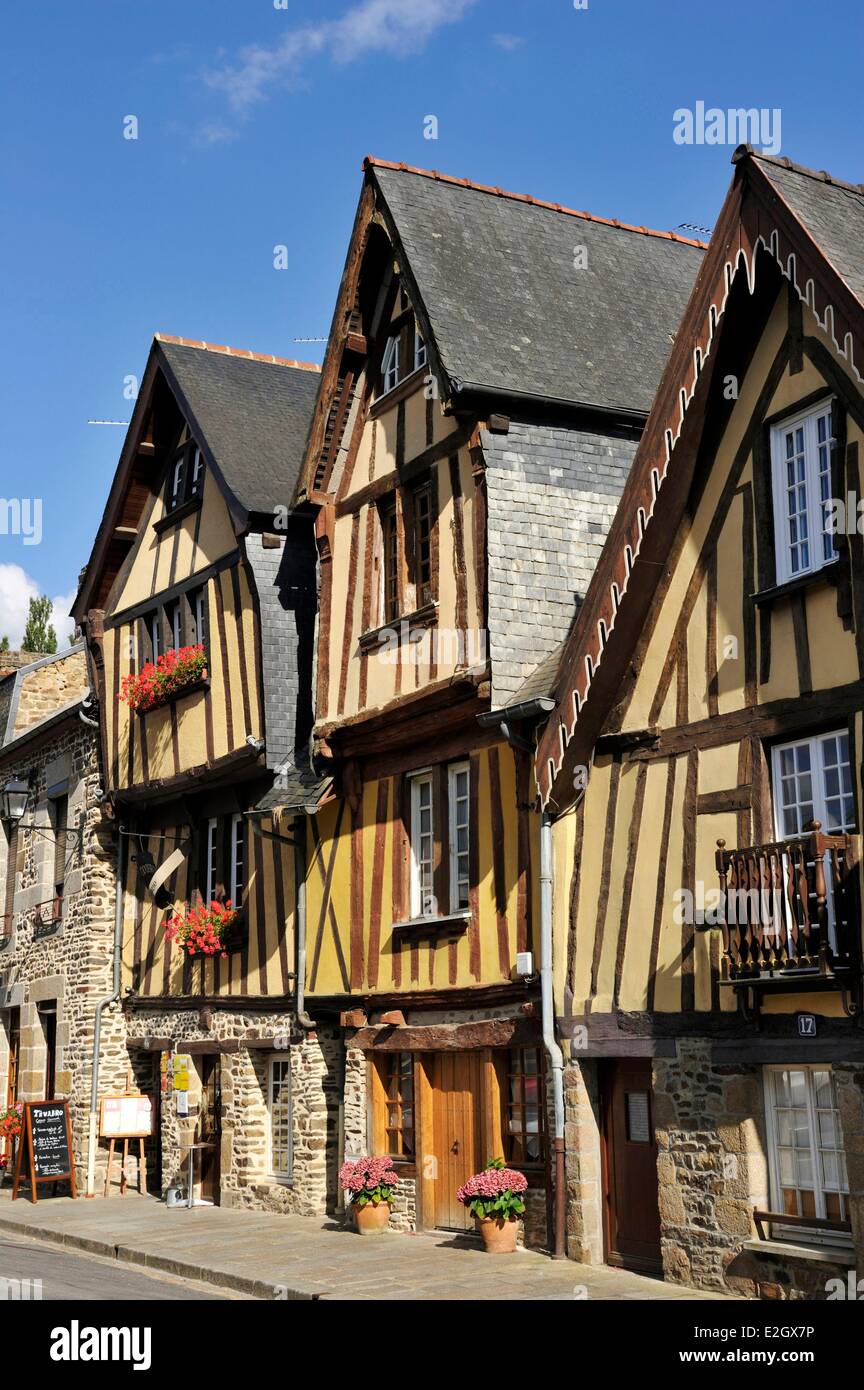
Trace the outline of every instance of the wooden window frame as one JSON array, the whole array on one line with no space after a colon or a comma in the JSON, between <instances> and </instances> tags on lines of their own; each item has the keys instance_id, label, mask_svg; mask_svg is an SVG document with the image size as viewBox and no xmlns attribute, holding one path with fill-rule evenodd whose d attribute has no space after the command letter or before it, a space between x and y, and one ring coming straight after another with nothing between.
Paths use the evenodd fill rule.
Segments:
<instances>
[{"instance_id":1,"label":"wooden window frame","mask_svg":"<svg viewBox=\"0 0 864 1390\"><path fill-rule=\"evenodd\" d=\"M819 459L820 448L827 447L827 476L830 498L835 474L834 455L837 445L834 420L834 397L827 396L814 406L789 414L769 426L769 442L776 563L775 582L778 586L818 572L838 560L838 548L833 537L830 556L824 554L825 531L824 502L821 492L822 471ZM792 543L788 538L786 459L784 437L801 425L804 433L804 475L803 482L806 498L808 563L794 570L791 558ZM818 421L827 415L829 434L823 442L818 439Z\"/></svg>"},{"instance_id":2,"label":"wooden window frame","mask_svg":"<svg viewBox=\"0 0 864 1390\"><path fill-rule=\"evenodd\" d=\"M415 590L416 608L424 608L436 599L435 587L433 534L435 525L435 512L432 479L428 477L410 488L410 515L407 519L406 531L410 529L410 546L406 543L411 558L412 580ZM421 533L425 521L426 534ZM424 569L428 571L424 579Z\"/></svg>"},{"instance_id":3,"label":"wooden window frame","mask_svg":"<svg viewBox=\"0 0 864 1390\"><path fill-rule=\"evenodd\" d=\"M503 1113L502 1131L505 1161L517 1170L535 1171L545 1169L548 1157L548 1131L543 1046L513 1047L507 1049L503 1059L506 1064L506 1073L500 1076L501 1101ZM523 1153L527 1153L527 1141L535 1137L540 1145L537 1158L519 1157L513 1153L513 1142L521 1139ZM536 1076L537 1084L536 1106L527 1105L525 1081L527 1076ZM524 1129L526 1110L537 1108L538 1128L536 1132ZM524 1055L529 1052L536 1054L536 1073L526 1072L524 1065ZM521 1127L517 1130L510 1129L515 1111L521 1118ZM519 1101L513 1101L512 1082L519 1082Z\"/></svg>"},{"instance_id":4,"label":"wooden window frame","mask_svg":"<svg viewBox=\"0 0 864 1390\"><path fill-rule=\"evenodd\" d=\"M163 614L160 607L156 607L144 616L144 623L149 649L149 659L153 665L157 664L159 656L163 654L163 645L164 641L162 624L163 620Z\"/></svg>"},{"instance_id":5,"label":"wooden window frame","mask_svg":"<svg viewBox=\"0 0 864 1390\"><path fill-rule=\"evenodd\" d=\"M456 913L468 910L470 903L471 874L470 817L470 760L447 764L448 806L448 817L447 830L448 838L447 853L449 865L449 889L450 911ZM460 827L458 820L457 778L464 773L466 778L465 809L465 824L468 845L462 856L467 862L466 872L464 876L467 900L463 903L459 901L459 887L460 881L459 866L458 831Z\"/></svg>"},{"instance_id":6,"label":"wooden window frame","mask_svg":"<svg viewBox=\"0 0 864 1390\"><path fill-rule=\"evenodd\" d=\"M401 554L398 499L395 491L379 502L378 511L381 529L382 549L380 596L380 607L381 625L398 622L401 612Z\"/></svg>"},{"instance_id":7,"label":"wooden window frame","mask_svg":"<svg viewBox=\"0 0 864 1390\"><path fill-rule=\"evenodd\" d=\"M837 1090L832 1067L828 1064L803 1063L792 1065L787 1063L763 1066L763 1087L771 1201L779 1217L783 1210L777 1104L773 1078L775 1073L800 1072L806 1076L806 1102L809 1144L813 1183L813 1192L817 1220L827 1220L826 1192L834 1190L825 1188L821 1181L821 1147L819 1141L815 1100L814 1073L828 1072L835 1104L832 1109L837 1130L838 1146L834 1151L845 1170L845 1153ZM799 1225L784 1227L781 1220L773 1222L773 1230L786 1240L815 1246L828 1245L852 1244L852 1235L844 1232L810 1229ZM849 1220L849 1184L847 1170L845 1190L837 1183L841 1220Z\"/></svg>"},{"instance_id":8,"label":"wooden window frame","mask_svg":"<svg viewBox=\"0 0 864 1390\"><path fill-rule=\"evenodd\" d=\"M268 1139L267 1151L268 1157L267 1165L269 1177L281 1183L291 1183L293 1179L293 1082L290 1051L282 1055L275 1055L268 1058L267 1085ZM274 1095L274 1073L280 1068L283 1083L287 1079L287 1145L288 1163L287 1168L279 1168L274 1161L273 1122L275 1104ZM280 1099L280 1106L285 1106L285 1101Z\"/></svg>"},{"instance_id":9,"label":"wooden window frame","mask_svg":"<svg viewBox=\"0 0 864 1390\"><path fill-rule=\"evenodd\" d=\"M397 1163L412 1164L416 1162L418 1133L416 1060L413 1053L405 1051L389 1051L370 1058L372 1103L373 1150ZM404 1119L406 1107L411 1113L411 1123L406 1126ZM406 1148L406 1137L410 1134L410 1141ZM390 1112L395 1112L395 1124ZM395 1095L391 1092L395 1083Z\"/></svg>"}]
</instances>

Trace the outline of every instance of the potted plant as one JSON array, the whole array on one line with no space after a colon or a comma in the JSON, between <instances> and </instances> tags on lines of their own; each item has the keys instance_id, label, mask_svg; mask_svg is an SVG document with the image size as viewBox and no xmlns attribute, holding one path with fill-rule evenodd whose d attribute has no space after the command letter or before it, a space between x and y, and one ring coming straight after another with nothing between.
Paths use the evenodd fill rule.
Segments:
<instances>
[{"instance_id":1,"label":"potted plant","mask_svg":"<svg viewBox=\"0 0 864 1390\"><path fill-rule=\"evenodd\" d=\"M147 661L139 673L131 673L123 679L118 697L137 713L142 714L159 707L188 688L199 684L207 677L207 659L203 644L172 649L159 656L156 664Z\"/></svg>"},{"instance_id":2,"label":"potted plant","mask_svg":"<svg viewBox=\"0 0 864 1390\"><path fill-rule=\"evenodd\" d=\"M354 1215L357 1230L362 1235L382 1233L388 1227L390 1212L390 1203L399 1175L392 1169L390 1159L382 1157L363 1157L355 1160L346 1160L340 1169L339 1180L341 1188L349 1194L350 1207Z\"/></svg>"},{"instance_id":3,"label":"potted plant","mask_svg":"<svg viewBox=\"0 0 864 1390\"><path fill-rule=\"evenodd\" d=\"M208 957L219 956L223 958L227 956L227 947L240 922L241 911L233 908L230 899L224 903L214 900L207 906L202 902L194 906L184 902L165 923L165 933L167 942L176 942L179 948L189 956Z\"/></svg>"},{"instance_id":4,"label":"potted plant","mask_svg":"<svg viewBox=\"0 0 864 1390\"><path fill-rule=\"evenodd\" d=\"M512 1253L516 1250L517 1218L524 1214L525 1204L522 1194L527 1188L527 1180L523 1174L506 1167L503 1157L490 1160L483 1172L473 1175L457 1192L458 1200L469 1209L476 1219L487 1253Z\"/></svg>"}]
</instances>

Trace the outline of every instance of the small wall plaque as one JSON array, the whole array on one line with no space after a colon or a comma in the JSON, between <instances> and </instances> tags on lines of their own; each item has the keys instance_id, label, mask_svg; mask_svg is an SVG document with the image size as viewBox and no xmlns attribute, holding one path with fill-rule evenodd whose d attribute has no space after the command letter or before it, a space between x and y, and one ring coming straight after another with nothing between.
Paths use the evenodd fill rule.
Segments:
<instances>
[{"instance_id":1,"label":"small wall plaque","mask_svg":"<svg viewBox=\"0 0 864 1390\"><path fill-rule=\"evenodd\" d=\"M817 1026L816 1015L807 1013L799 1013L797 1016L797 1029L799 1037L817 1037Z\"/></svg>"}]
</instances>

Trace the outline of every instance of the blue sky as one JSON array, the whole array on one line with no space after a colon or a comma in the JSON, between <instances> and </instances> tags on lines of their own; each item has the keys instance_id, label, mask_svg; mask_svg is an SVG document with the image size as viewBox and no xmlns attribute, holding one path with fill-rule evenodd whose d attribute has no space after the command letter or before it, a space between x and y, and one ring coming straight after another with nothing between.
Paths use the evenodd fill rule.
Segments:
<instances>
[{"instance_id":1,"label":"blue sky","mask_svg":"<svg viewBox=\"0 0 864 1390\"><path fill-rule=\"evenodd\" d=\"M0 152L4 213L0 222L4 315L0 354L0 498L42 498L41 543L0 532L0 632L18 641L29 593L46 592L65 610L86 559L124 436L122 428L87 425L89 419L128 420L124 378L142 373L152 333L160 331L318 361L324 345L294 341L327 333L367 154L429 167L656 228L675 229L682 221L712 227L731 175L729 147L674 143L673 112L702 100L709 106L780 108L783 154L855 181L864 179L858 120L863 7L852 0L728 0L721 6L679 0L592 0L578 11L569 0L225 0L42 0L6 10L0 91ZM424 116L438 117L438 140L423 139ZM288 269L274 270L273 247L288 246ZM138 120L138 139L123 139L125 116Z\"/></svg>"}]
</instances>

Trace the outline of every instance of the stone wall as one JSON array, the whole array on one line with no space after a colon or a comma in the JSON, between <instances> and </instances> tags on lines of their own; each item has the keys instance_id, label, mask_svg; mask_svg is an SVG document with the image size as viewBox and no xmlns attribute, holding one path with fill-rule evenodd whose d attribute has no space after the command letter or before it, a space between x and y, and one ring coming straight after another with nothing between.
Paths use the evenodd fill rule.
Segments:
<instances>
[{"instance_id":1,"label":"stone wall","mask_svg":"<svg viewBox=\"0 0 864 1390\"><path fill-rule=\"evenodd\" d=\"M111 993L116 861L116 841L113 825L102 817L97 732L81 723L74 712L40 748L15 750L16 759L3 760L1 778L34 776L35 807L26 816L48 834L20 831L12 931L0 952L0 1093L5 1101L9 1061L9 1029L14 1009L20 1016L19 1100L44 1099L46 1074L46 1007L56 1007L56 1096L69 1100L77 1181L83 1190L86 1174L94 1019L97 1002ZM69 801L69 826L77 833L67 847L62 918L57 922L39 905L53 900L54 841L46 789L65 783ZM101 1089L123 1090L128 1065L121 1014L116 1007L105 1012L101 1042ZM5 835L0 833L0 892L9 869ZM97 1162L100 1182L106 1155L102 1148Z\"/></svg>"},{"instance_id":2,"label":"stone wall","mask_svg":"<svg viewBox=\"0 0 864 1390\"><path fill-rule=\"evenodd\" d=\"M763 1299L826 1299L831 1279L844 1281L856 1255L827 1247L809 1249L786 1241L760 1241L753 1220L753 1209L771 1210L762 1067L717 1065L712 1062L710 1041L679 1040L677 1060L655 1059L654 1074L662 1250L665 1278L671 1282ZM864 1213L864 1114L861 1069L834 1064L851 1187L850 1207L857 1244L858 1263L862 1268L862 1220Z\"/></svg>"},{"instance_id":3,"label":"stone wall","mask_svg":"<svg viewBox=\"0 0 864 1390\"><path fill-rule=\"evenodd\" d=\"M598 1063L572 1060L565 1068L565 1136L567 1199L567 1252L570 1258L588 1264L600 1264L604 1259L602 1220L602 1194Z\"/></svg>"},{"instance_id":4,"label":"stone wall","mask_svg":"<svg viewBox=\"0 0 864 1390\"><path fill-rule=\"evenodd\" d=\"M15 737L72 701L83 697L89 689L85 650L81 646L66 654L41 660L34 656L35 665L32 670L27 670L18 678L20 685L14 729Z\"/></svg>"},{"instance_id":5,"label":"stone wall","mask_svg":"<svg viewBox=\"0 0 864 1390\"><path fill-rule=\"evenodd\" d=\"M221 1112L220 1205L304 1215L322 1215L335 1209L337 1202L337 1137L342 1058L341 1039L334 1030L322 1029L310 1034L299 1028L293 1015L283 1012L214 1010L204 1025L198 1009L161 1011L156 1007L129 1011L128 1035L172 1038L175 1052L183 1052L185 1044L237 1040L239 1049L220 1053ZM186 1190L188 1179L188 1145L194 1141L201 1087L200 1054L194 1054L188 1099L190 1116L177 1115L176 1097L168 1093L161 1106L161 1193L173 1185ZM271 1058L289 1056L291 1064L293 1136L293 1175L290 1180L269 1174L268 1066ZM284 1047L243 1046L259 1038L278 1038Z\"/></svg>"}]
</instances>

